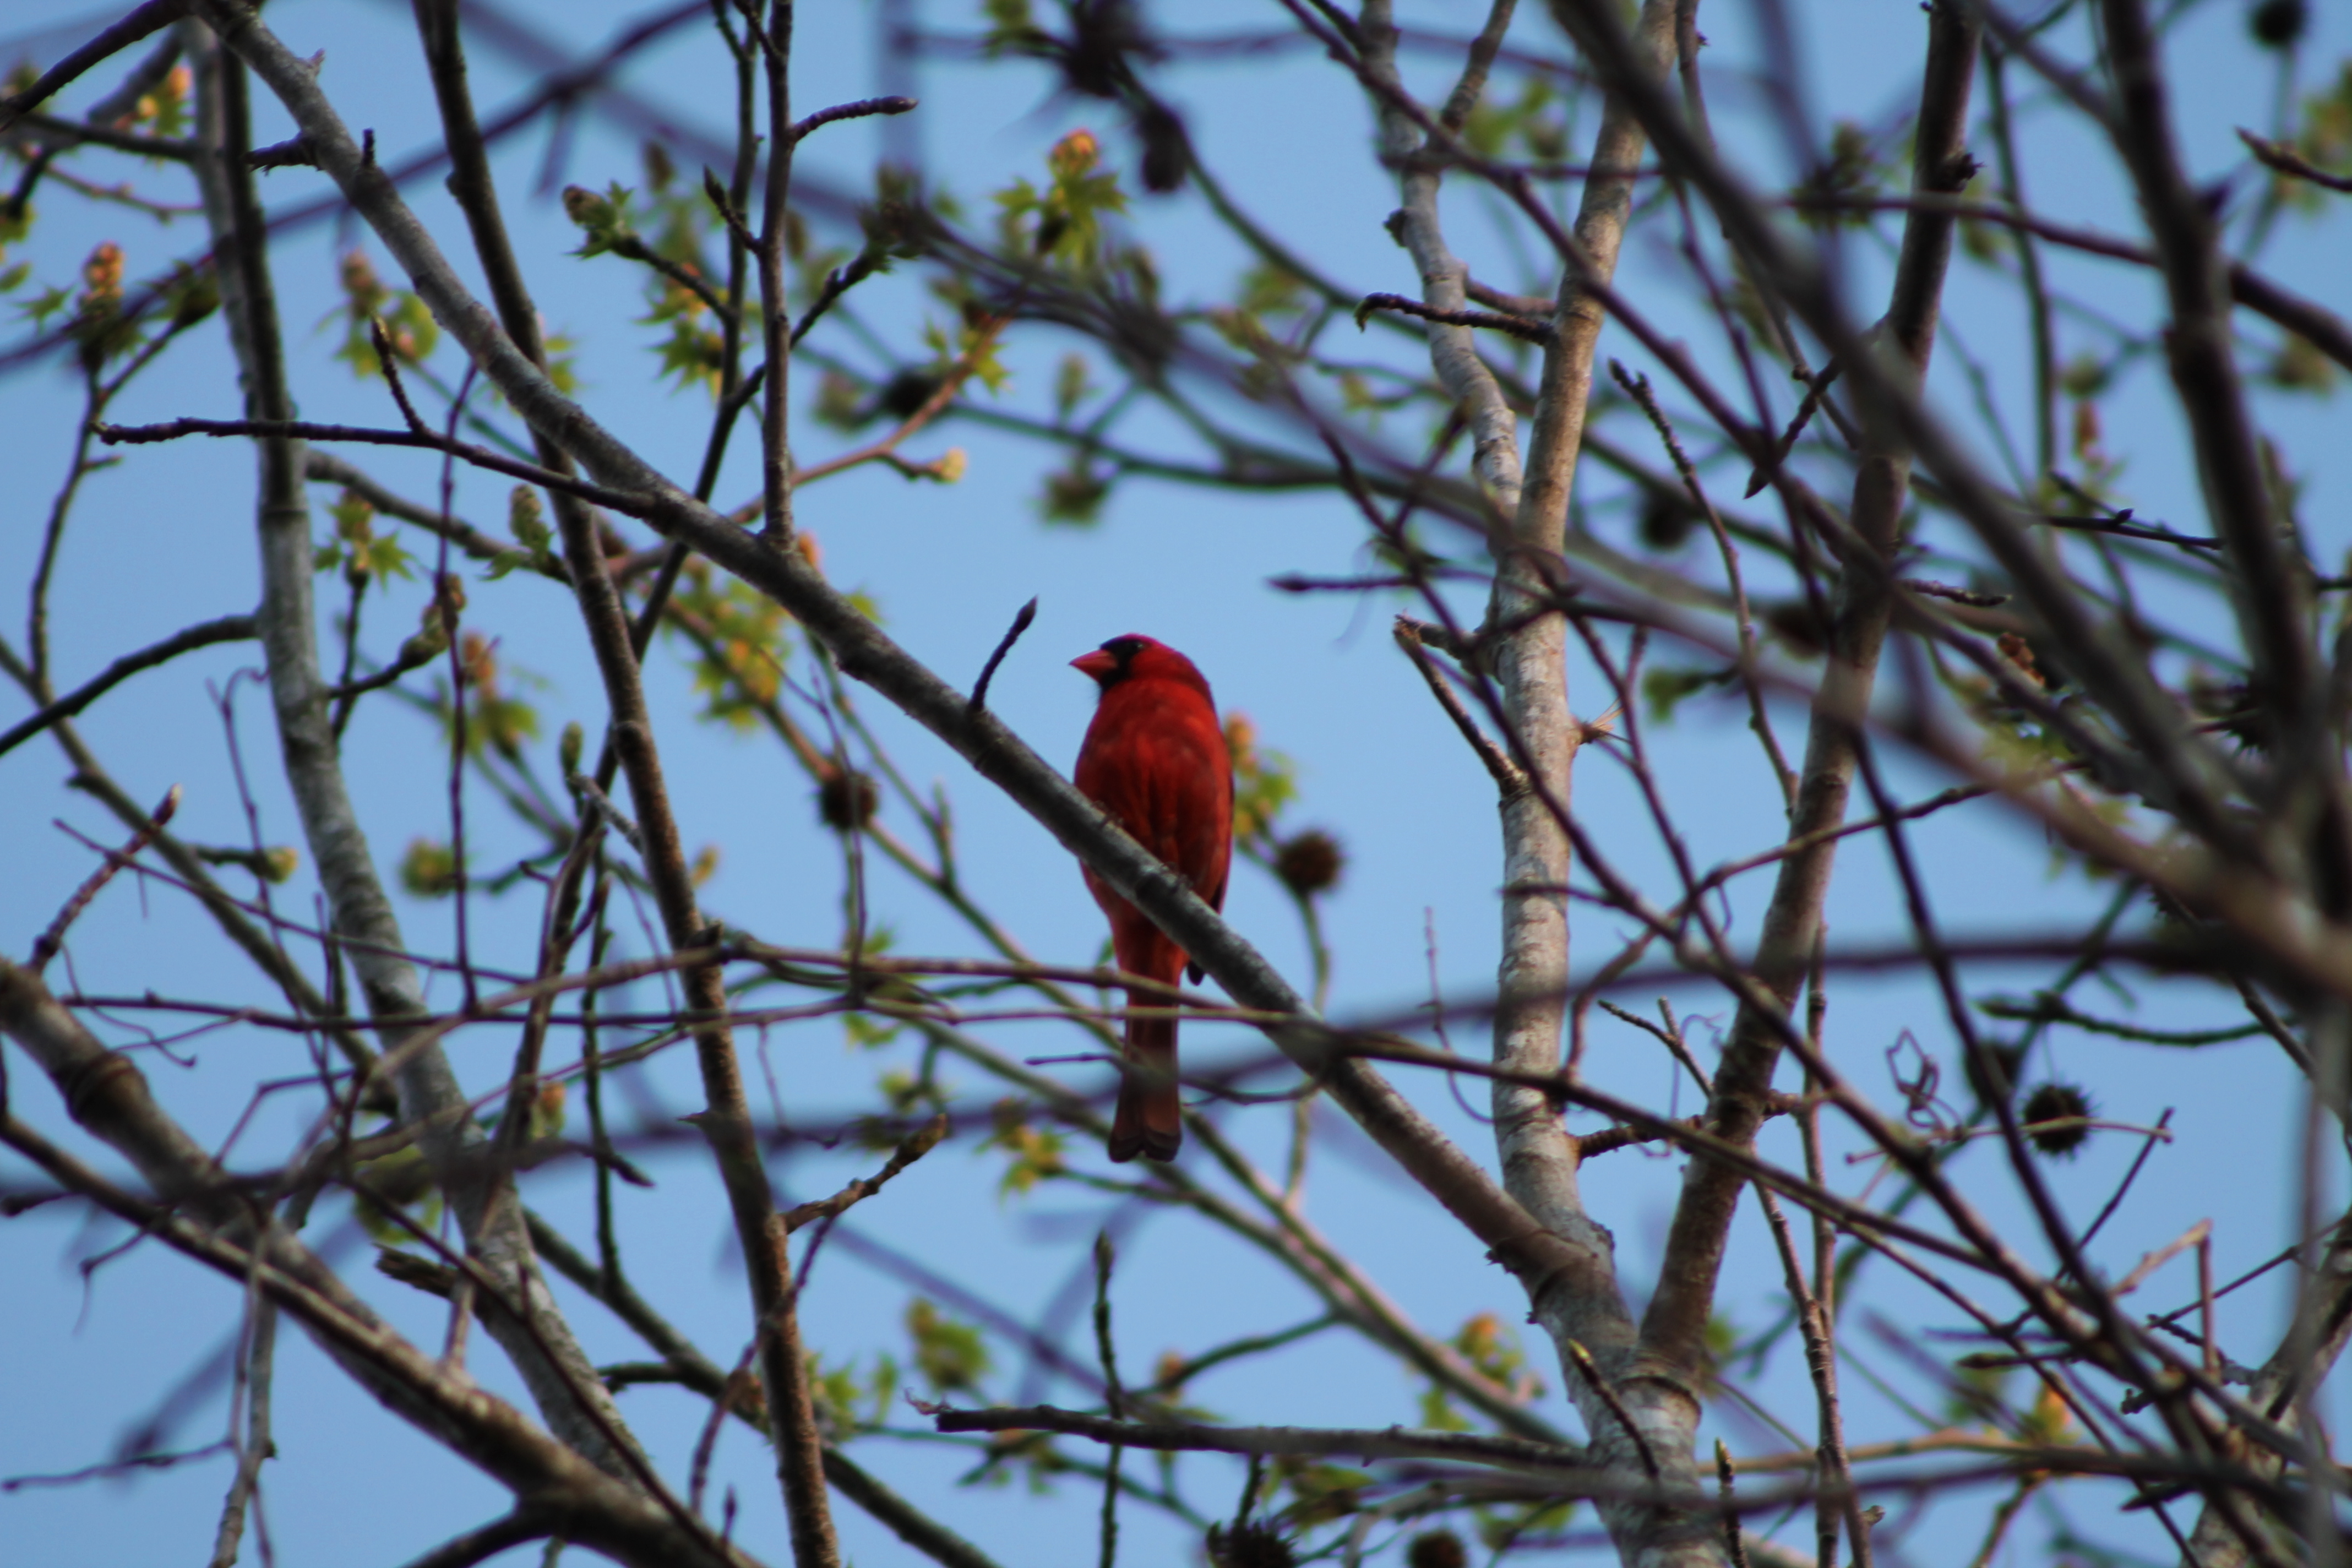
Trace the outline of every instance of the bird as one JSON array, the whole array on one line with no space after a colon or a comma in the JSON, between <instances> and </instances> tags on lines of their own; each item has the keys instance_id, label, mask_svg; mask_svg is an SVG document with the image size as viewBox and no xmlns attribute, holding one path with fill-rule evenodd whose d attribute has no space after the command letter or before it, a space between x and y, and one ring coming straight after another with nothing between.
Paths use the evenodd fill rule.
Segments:
<instances>
[{"instance_id":1,"label":"bird","mask_svg":"<svg viewBox=\"0 0 2352 1568\"><path fill-rule=\"evenodd\" d=\"M1131 634L1116 637L1070 662L1100 687L1097 708L1078 752L1075 785L1135 840L1181 876L1209 906L1221 910L1230 870L1234 825L1233 763L1208 683L1189 658L1150 637ZM1113 1162L1173 1160L1182 1139L1176 1071L1177 1021L1171 1016L1127 1019L1124 1039L1125 1058L1146 1071L1124 1073L1107 1152ZM1124 972L1171 985L1188 971L1195 981L1202 973L1178 943L1088 868L1082 868L1087 886L1110 923L1115 963ZM1168 996L1129 988L1129 1006L1167 1007Z\"/></svg>"}]
</instances>

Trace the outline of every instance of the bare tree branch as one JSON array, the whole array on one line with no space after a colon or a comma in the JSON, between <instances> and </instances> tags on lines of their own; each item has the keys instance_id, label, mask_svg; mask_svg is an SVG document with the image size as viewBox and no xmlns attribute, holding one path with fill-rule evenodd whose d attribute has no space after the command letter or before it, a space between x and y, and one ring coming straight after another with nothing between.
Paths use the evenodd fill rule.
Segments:
<instances>
[{"instance_id":1,"label":"bare tree branch","mask_svg":"<svg viewBox=\"0 0 2352 1568\"><path fill-rule=\"evenodd\" d=\"M0 733L0 754L61 720L71 718L130 676L168 661L183 653L225 642L249 640L256 635L255 618L248 614L221 617L194 626L146 647L117 658L93 679Z\"/></svg>"},{"instance_id":2,"label":"bare tree branch","mask_svg":"<svg viewBox=\"0 0 2352 1568\"><path fill-rule=\"evenodd\" d=\"M1162 1451L1211 1451L1240 1454L1354 1456L1364 1458L1447 1458L1580 1476L1592 1469L1591 1458L1580 1450L1506 1438L1391 1427L1381 1429L1325 1429L1276 1426L1221 1426L1183 1423L1147 1423L1102 1417L1045 1406L971 1409L923 1405L940 1432L1054 1431L1088 1437L1101 1443Z\"/></svg>"},{"instance_id":3,"label":"bare tree branch","mask_svg":"<svg viewBox=\"0 0 2352 1568\"><path fill-rule=\"evenodd\" d=\"M1816 702L1788 834L1809 847L1782 859L1754 960L1755 973L1786 1017L1817 945L1838 840L1823 834L1843 823L1855 768L1855 731L1868 710L1879 654L1895 606L1884 569L1875 575L1854 562L1839 583L1828 665ZM1642 1325L1644 1351L1672 1364L1696 1368L1741 1178L1732 1170L1699 1159L1690 1165L1670 1232L1659 1285ZM1971 170L1963 144L1979 31L1963 6L1935 10L1912 173L1915 189L1948 191L1965 184ZM1885 331L1911 385L1925 378L1955 224L1948 216L1915 212L1907 228ZM1763 1120L1781 1044L1780 1026L1759 1005L1746 1004L1735 1020L1711 1100L1711 1119L1718 1135L1745 1147ZM1851 510L1863 548L1891 563L1906 499L1910 457L1897 433L1882 424L1870 428Z\"/></svg>"},{"instance_id":4,"label":"bare tree branch","mask_svg":"<svg viewBox=\"0 0 2352 1568\"><path fill-rule=\"evenodd\" d=\"M337 762L317 655L310 542L299 440L275 438L257 443L264 595L256 617L265 647L282 753L310 852L369 1005L391 1047L409 1032L402 1026L427 1010ZM626 1430L538 1278L518 1216L482 1184L483 1169L470 1155L481 1139L449 1064L436 1047L409 1054L397 1078L403 1115L427 1127L420 1144L441 1174L471 1246L509 1300L528 1303L529 1320L509 1319L494 1329L550 1421L567 1441L615 1476L627 1466L606 1435ZM244 68L200 37L190 41L198 86L198 140L208 153L196 165L221 262L223 304L254 413L282 421L291 411L258 205L241 155L248 142Z\"/></svg>"},{"instance_id":5,"label":"bare tree branch","mask_svg":"<svg viewBox=\"0 0 2352 1568\"><path fill-rule=\"evenodd\" d=\"M95 66L177 20L188 9L186 0L146 0L133 11L67 56L25 89L0 101L0 132L4 132L22 117Z\"/></svg>"},{"instance_id":6,"label":"bare tree branch","mask_svg":"<svg viewBox=\"0 0 2352 1568\"><path fill-rule=\"evenodd\" d=\"M951 746L1166 930L1244 1005L1268 1013L1300 1016L1299 998L1264 959L1174 877L1117 829L988 710L971 715L962 694L907 655L796 552L772 549L677 489L546 381L467 291L388 179L370 164L299 62L257 19L222 16L227 41L269 85L320 149L321 164L395 256L441 321L536 429L549 432L605 481L655 496L653 522L774 598L828 644L844 673L870 685ZM1335 1100L1536 1294L1583 1261L1552 1238L1376 1073L1351 1062L1333 1068L1328 1079ZM1275 1037L1294 1058L1315 1059L1309 1038L1286 1028Z\"/></svg>"},{"instance_id":7,"label":"bare tree branch","mask_svg":"<svg viewBox=\"0 0 2352 1568\"><path fill-rule=\"evenodd\" d=\"M602 1472L506 1405L391 1332L318 1258L274 1222L264 1226L257 1244L250 1213L205 1151L159 1109L137 1067L95 1040L22 968L0 959L0 1029L26 1051L56 1084L75 1119L127 1157L169 1206L159 1206L113 1187L12 1116L0 1137L63 1185L85 1194L240 1285L250 1276L331 1355L390 1407L515 1490L570 1515L573 1538L632 1563L747 1563L679 1511Z\"/></svg>"}]
</instances>

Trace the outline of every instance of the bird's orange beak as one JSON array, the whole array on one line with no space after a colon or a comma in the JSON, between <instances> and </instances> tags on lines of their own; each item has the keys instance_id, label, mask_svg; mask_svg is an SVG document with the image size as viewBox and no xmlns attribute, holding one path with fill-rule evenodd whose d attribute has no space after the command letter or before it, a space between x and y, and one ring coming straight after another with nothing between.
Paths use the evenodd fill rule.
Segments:
<instances>
[{"instance_id":1,"label":"bird's orange beak","mask_svg":"<svg viewBox=\"0 0 2352 1568\"><path fill-rule=\"evenodd\" d=\"M1100 681L1116 672L1118 666L1117 658L1106 649L1097 648L1090 651L1069 662L1072 667Z\"/></svg>"}]
</instances>

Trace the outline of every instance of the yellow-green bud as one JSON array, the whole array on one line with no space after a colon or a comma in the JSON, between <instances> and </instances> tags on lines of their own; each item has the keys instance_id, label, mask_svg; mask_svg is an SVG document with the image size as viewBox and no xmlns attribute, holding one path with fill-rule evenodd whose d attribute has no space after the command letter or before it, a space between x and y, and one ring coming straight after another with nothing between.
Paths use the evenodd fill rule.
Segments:
<instances>
[{"instance_id":1,"label":"yellow-green bud","mask_svg":"<svg viewBox=\"0 0 2352 1568\"><path fill-rule=\"evenodd\" d=\"M568 217L581 227L589 228L609 225L614 216L612 203L606 198L581 185L566 185L562 197L563 206Z\"/></svg>"},{"instance_id":2,"label":"yellow-green bud","mask_svg":"<svg viewBox=\"0 0 2352 1568\"><path fill-rule=\"evenodd\" d=\"M553 535L544 518L537 489L528 485L517 485L511 493L509 506L509 525L512 535L525 548L535 555L545 550Z\"/></svg>"}]
</instances>

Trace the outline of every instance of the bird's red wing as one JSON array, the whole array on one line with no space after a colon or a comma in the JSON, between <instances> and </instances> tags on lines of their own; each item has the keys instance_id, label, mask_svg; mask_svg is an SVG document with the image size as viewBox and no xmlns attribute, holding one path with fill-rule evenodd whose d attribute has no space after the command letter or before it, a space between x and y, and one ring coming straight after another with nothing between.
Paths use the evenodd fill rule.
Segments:
<instances>
[{"instance_id":1,"label":"bird's red wing","mask_svg":"<svg viewBox=\"0 0 2352 1568\"><path fill-rule=\"evenodd\" d=\"M1203 869L1189 871L1199 897L1221 913L1229 879L1234 832L1234 787L1229 759L1221 732L1218 738L1220 765L1216 774L1217 788L1207 810L1208 838L1202 847L1202 859L1192 864Z\"/></svg>"},{"instance_id":2,"label":"bird's red wing","mask_svg":"<svg viewBox=\"0 0 2352 1568\"><path fill-rule=\"evenodd\" d=\"M1164 859L1185 876L1199 898L1221 913L1229 879L1234 825L1234 790L1229 752L1213 711L1206 715L1206 737L1194 733L1186 748L1202 760L1192 775L1192 798L1181 816L1185 828ZM1203 971L1187 956L1187 974L1195 984L1202 978Z\"/></svg>"},{"instance_id":3,"label":"bird's red wing","mask_svg":"<svg viewBox=\"0 0 2352 1568\"><path fill-rule=\"evenodd\" d=\"M1233 786L1229 753L1212 704L1196 691L1170 680L1127 683L1107 691L1080 757L1076 784L1139 843L1184 878L1203 900L1221 909L1229 871L1233 826Z\"/></svg>"},{"instance_id":4,"label":"bird's red wing","mask_svg":"<svg viewBox=\"0 0 2352 1568\"><path fill-rule=\"evenodd\" d=\"M1169 680L1135 681L1106 692L1097 721L1106 732L1104 779L1108 795L1095 796L1146 848L1181 874L1202 900L1221 910L1229 878L1233 829L1233 786L1230 755L1212 702L1191 687ZM1192 979L1199 980L1202 972L1188 962Z\"/></svg>"},{"instance_id":5,"label":"bird's red wing","mask_svg":"<svg viewBox=\"0 0 2352 1568\"><path fill-rule=\"evenodd\" d=\"M1080 751L1074 783L1148 851L1182 876L1202 900L1221 909L1228 878L1233 835L1233 789L1230 757L1207 686L1182 658L1153 643L1130 654L1133 668L1122 678L1108 681ZM1176 1092L1176 1020L1129 1017L1125 1038L1130 1073L1122 1084L1108 1151L1113 1161L1173 1158L1181 1143L1181 1105ZM1172 984L1186 969L1189 957L1149 919L1088 869L1086 882L1111 924L1118 967L1139 976ZM1130 1006L1165 1001L1129 994Z\"/></svg>"}]
</instances>

